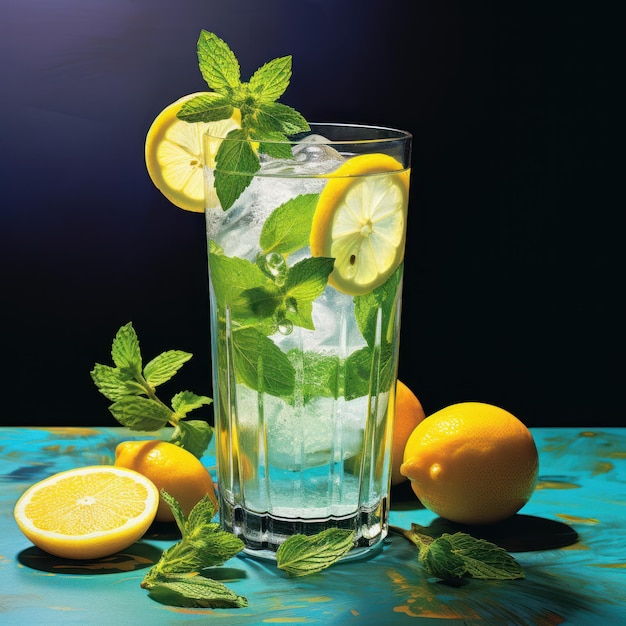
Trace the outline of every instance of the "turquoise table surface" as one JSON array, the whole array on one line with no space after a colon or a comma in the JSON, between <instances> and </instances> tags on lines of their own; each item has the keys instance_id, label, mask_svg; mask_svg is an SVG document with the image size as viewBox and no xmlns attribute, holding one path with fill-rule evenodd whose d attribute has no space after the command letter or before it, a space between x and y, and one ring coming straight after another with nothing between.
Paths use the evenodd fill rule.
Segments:
<instances>
[{"instance_id":1,"label":"turquoise table surface","mask_svg":"<svg viewBox=\"0 0 626 626\"><path fill-rule=\"evenodd\" d=\"M423 508L405 483L392 493L391 524L405 528L416 522L433 534L463 530L498 543L513 554L525 571L526 578L512 581L483 581L471 579L457 588L430 579L417 561L417 549L400 535L390 534L382 548L368 558L339 563L316 575L290 579L272 564L237 555L214 573L231 589L249 599L247 609L186 609L157 604L139 585L149 567L159 558L162 551L178 539L170 526L153 527L141 541L121 553L92 562L67 561L49 556L32 545L20 532L12 516L16 500L28 486L56 472L85 465L112 463L118 441L167 435L163 432L143 435L120 428L22 428L0 427L0 624L100 624L104 625L202 623L231 625L288 624L334 624L349 625L432 624L591 625L626 624L626 428L531 428L539 451L540 477L534 496L514 518L493 526L469 529L450 524ZM202 460L213 472L213 449Z\"/></svg>"}]
</instances>

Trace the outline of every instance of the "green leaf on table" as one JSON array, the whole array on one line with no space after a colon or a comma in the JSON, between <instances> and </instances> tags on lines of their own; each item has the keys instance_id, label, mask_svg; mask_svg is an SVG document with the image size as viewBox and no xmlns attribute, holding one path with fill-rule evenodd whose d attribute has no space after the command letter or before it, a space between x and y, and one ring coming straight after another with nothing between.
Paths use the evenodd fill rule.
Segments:
<instances>
[{"instance_id":1,"label":"green leaf on table","mask_svg":"<svg viewBox=\"0 0 626 626\"><path fill-rule=\"evenodd\" d=\"M353 546L354 531L335 528L330 528L315 535L310 536L300 535L294 535L290 537L281 544L276 553L277 567L287 572L290 576L299 577L319 572L333 564L346 554Z\"/></svg>"},{"instance_id":2,"label":"green leaf on table","mask_svg":"<svg viewBox=\"0 0 626 626\"><path fill-rule=\"evenodd\" d=\"M246 597L237 594L222 583L202 575L191 574L193 575L174 575L146 584L150 597L161 604L180 607L215 608L243 608L248 606L248 601Z\"/></svg>"},{"instance_id":3,"label":"green leaf on table","mask_svg":"<svg viewBox=\"0 0 626 626\"><path fill-rule=\"evenodd\" d=\"M187 352L179 350L169 350L160 354L149 362L144 369L144 377L150 386L154 388L163 383L167 382L175 375L185 362L189 361L193 355Z\"/></svg>"},{"instance_id":4,"label":"green leaf on table","mask_svg":"<svg viewBox=\"0 0 626 626\"><path fill-rule=\"evenodd\" d=\"M452 534L446 534L442 535L450 544L452 551L464 560L467 572L472 578L506 580L524 578L523 570L516 560L502 548L483 539L477 539L465 533L459 532Z\"/></svg>"},{"instance_id":5,"label":"green leaf on table","mask_svg":"<svg viewBox=\"0 0 626 626\"><path fill-rule=\"evenodd\" d=\"M109 407L110 411L120 424L132 430L145 431L152 431L157 430L165 426L168 422L172 413L168 408L157 401L140 396L126 396L121 398Z\"/></svg>"},{"instance_id":6,"label":"green leaf on table","mask_svg":"<svg viewBox=\"0 0 626 626\"><path fill-rule=\"evenodd\" d=\"M243 542L231 533L221 530L219 524L212 521L215 514L215 507L207 494L195 505L186 520L178 502L166 490L161 490L161 496L170 507L181 534L181 540L164 551L159 560L147 573L141 583L141 587L148 590L152 598L162 603L175 606L214 607L227 607L238 608L247 606L247 599L229 590L225 585L202 574L202 570L221 565L243 549Z\"/></svg>"},{"instance_id":7,"label":"green leaf on table","mask_svg":"<svg viewBox=\"0 0 626 626\"><path fill-rule=\"evenodd\" d=\"M504 580L520 579L525 577L523 570L517 561L501 547L482 539L477 539L466 533L458 532L453 534L443 533L440 537L434 538L421 532L422 527L417 524L411 524L410 530L393 526L389 529L402 535L419 548L419 561L431 575L448 583L456 584L465 576L481 579Z\"/></svg>"},{"instance_id":8,"label":"green leaf on table","mask_svg":"<svg viewBox=\"0 0 626 626\"><path fill-rule=\"evenodd\" d=\"M264 223L260 237L260 245L264 253L276 252L286 256L309 245L309 237L312 221L318 198L318 194L307 194L298 196L289 200L275 209Z\"/></svg>"}]
</instances>

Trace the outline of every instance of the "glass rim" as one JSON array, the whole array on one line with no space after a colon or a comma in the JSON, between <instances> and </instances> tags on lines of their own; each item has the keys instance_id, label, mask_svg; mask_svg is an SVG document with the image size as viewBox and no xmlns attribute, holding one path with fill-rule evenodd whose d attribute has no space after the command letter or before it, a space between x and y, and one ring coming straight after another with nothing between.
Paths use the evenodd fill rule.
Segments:
<instances>
[{"instance_id":1,"label":"glass rim","mask_svg":"<svg viewBox=\"0 0 626 626\"><path fill-rule=\"evenodd\" d=\"M329 143L333 145L358 145L409 141L413 140L413 134L408 131L387 126L355 123L333 122L309 122L310 130L297 133L288 136L284 139L262 139L263 143L286 144L297 144L301 138L315 133L314 130L333 129L343 129L347 131L352 131L356 133L348 138L336 139L327 138ZM221 141L241 141L241 139L231 139L214 135L205 130L204 135Z\"/></svg>"}]
</instances>

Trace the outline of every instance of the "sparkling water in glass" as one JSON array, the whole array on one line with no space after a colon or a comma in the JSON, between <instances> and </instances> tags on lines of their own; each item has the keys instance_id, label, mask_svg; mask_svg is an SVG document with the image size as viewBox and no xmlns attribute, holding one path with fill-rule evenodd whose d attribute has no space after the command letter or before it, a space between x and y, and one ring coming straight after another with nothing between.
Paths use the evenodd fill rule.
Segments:
<instances>
[{"instance_id":1,"label":"sparkling water in glass","mask_svg":"<svg viewBox=\"0 0 626 626\"><path fill-rule=\"evenodd\" d=\"M352 556L362 554L381 542L387 533L393 426L398 355L411 141L409 133L386 128L335 124L311 124L311 132L289 142L291 159L270 158L259 145L260 168L233 204L224 210L214 188L220 170L205 166L206 226L209 262L211 338L220 520L221 526L241 537L249 554L273 559L280 544L294 534L312 535L332 526L355 531ZM346 187L373 177L406 176L407 189L394 227L399 255L388 278L367 292L347 293L319 276L322 259L313 259L309 242L310 214L318 210L317 203L327 182L342 176L334 173L356 155L389 155L398 163L395 172L368 171L349 174ZM214 164L217 147L227 139L205 136L205 163ZM377 202L381 199L361 193L354 202ZM333 268L333 260L326 259L327 272ZM358 205L366 215L370 207Z\"/></svg>"}]
</instances>

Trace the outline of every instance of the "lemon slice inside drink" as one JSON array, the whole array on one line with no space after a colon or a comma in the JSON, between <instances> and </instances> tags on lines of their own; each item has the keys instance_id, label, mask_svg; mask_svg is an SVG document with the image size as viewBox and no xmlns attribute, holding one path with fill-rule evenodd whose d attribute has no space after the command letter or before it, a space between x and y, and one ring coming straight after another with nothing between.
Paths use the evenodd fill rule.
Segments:
<instances>
[{"instance_id":1,"label":"lemon slice inside drink","mask_svg":"<svg viewBox=\"0 0 626 626\"><path fill-rule=\"evenodd\" d=\"M240 128L240 112L236 108L231 118L214 122L204 122L188 123L176 117L185 102L206 92L199 92L184 96L168 106L158 114L148 130L145 145L145 160L148 172L153 183L174 205L187 211L203 212L205 208L205 199L203 141L203 135L207 133L213 137L224 138L233 128ZM208 206L218 206L217 198L207 198ZM215 157L209 153L206 157L210 160ZM212 161L208 166L215 166ZM211 188L210 193L215 193Z\"/></svg>"},{"instance_id":2,"label":"lemon slice inside drink","mask_svg":"<svg viewBox=\"0 0 626 626\"><path fill-rule=\"evenodd\" d=\"M334 268L328 282L338 290L349 295L361 295L371 291L385 282L398 267L404 256L410 172L391 156L376 153L356 156L349 159L335 171L321 193L313 219L310 238L311 255L335 258Z\"/></svg>"}]
</instances>

